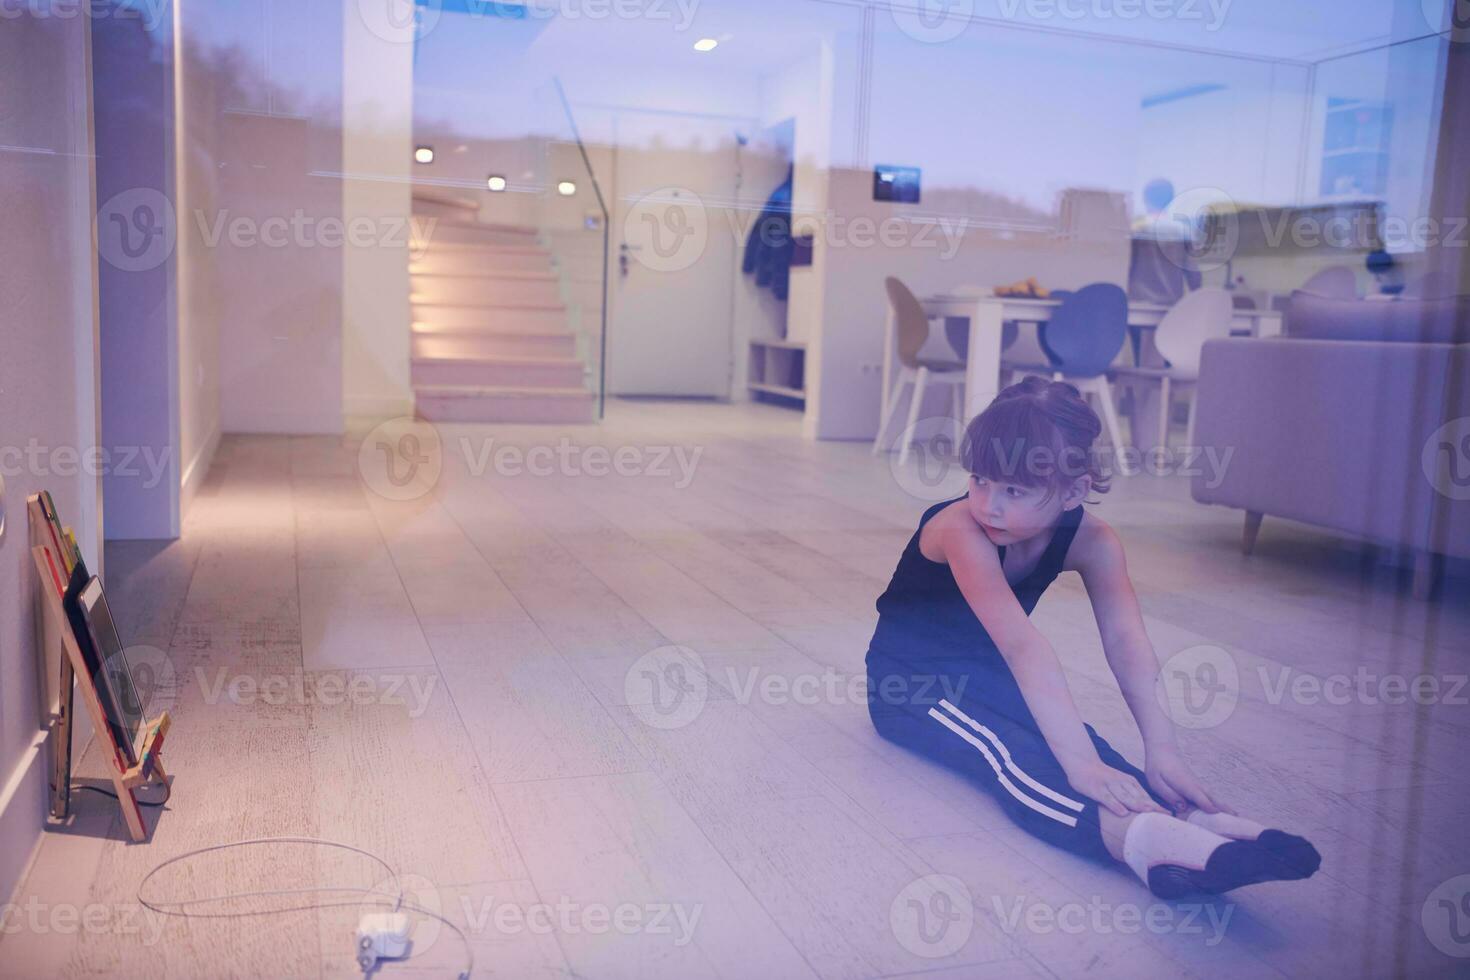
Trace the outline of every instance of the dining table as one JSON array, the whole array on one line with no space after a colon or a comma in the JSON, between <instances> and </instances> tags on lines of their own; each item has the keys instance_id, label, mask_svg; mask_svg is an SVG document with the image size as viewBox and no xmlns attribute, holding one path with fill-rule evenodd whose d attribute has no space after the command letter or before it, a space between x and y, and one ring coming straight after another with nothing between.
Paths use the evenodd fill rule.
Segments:
<instances>
[{"instance_id":1,"label":"dining table","mask_svg":"<svg viewBox=\"0 0 1470 980\"><path fill-rule=\"evenodd\" d=\"M921 298L921 305L930 317L965 318L969 321L967 351L956 351L966 357L965 418L971 418L985 408L999 392L1003 327L1006 322L1045 323L1062 302L1058 299L995 295L991 287L961 287L950 291ZM1231 335L1262 337L1279 335L1282 330L1282 315L1279 310L1238 308L1232 313ZM1155 329L1171 308L1165 305L1129 301L1128 327L1142 331Z\"/></svg>"}]
</instances>

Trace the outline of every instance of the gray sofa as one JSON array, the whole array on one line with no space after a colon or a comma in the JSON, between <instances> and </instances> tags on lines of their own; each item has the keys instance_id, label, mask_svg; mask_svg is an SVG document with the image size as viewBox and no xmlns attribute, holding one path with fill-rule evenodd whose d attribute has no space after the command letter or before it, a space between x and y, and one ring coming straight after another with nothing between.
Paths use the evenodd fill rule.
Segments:
<instances>
[{"instance_id":1,"label":"gray sofa","mask_svg":"<svg viewBox=\"0 0 1470 980\"><path fill-rule=\"evenodd\" d=\"M1198 390L1196 445L1234 451L1221 477L1195 475L1191 489L1196 500L1245 510L1244 549L1250 552L1265 514L1342 531L1375 542L1411 548L1416 554L1413 593L1426 598L1434 585L1441 556L1470 557L1470 296L1431 299L1409 298L1391 302L1335 299L1298 292L1290 299L1283 337L1216 340L1204 345Z\"/></svg>"}]
</instances>

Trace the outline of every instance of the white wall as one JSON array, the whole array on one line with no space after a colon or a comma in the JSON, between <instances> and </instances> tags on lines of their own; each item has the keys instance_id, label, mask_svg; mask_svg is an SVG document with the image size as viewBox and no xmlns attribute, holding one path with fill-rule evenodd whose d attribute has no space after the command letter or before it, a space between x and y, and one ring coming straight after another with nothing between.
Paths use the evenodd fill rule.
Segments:
<instances>
[{"instance_id":1,"label":"white wall","mask_svg":"<svg viewBox=\"0 0 1470 980\"><path fill-rule=\"evenodd\" d=\"M343 0L342 60L342 214L349 227L356 221L384 228L393 220L410 214L413 125L413 58L411 0L392 0L400 15L370 24L357 0ZM384 237L362 246L350 243L342 250L343 400L345 415L381 418L411 413L408 251L406 240L401 246Z\"/></svg>"},{"instance_id":2,"label":"white wall","mask_svg":"<svg viewBox=\"0 0 1470 980\"><path fill-rule=\"evenodd\" d=\"M171 220L179 205L175 183L174 61L167 4L157 20L123 16L116 6L98 5L109 15L89 19L92 56L93 136L98 158L94 170L98 210L98 296L101 338L103 443L113 453L146 461L150 465L109 468L103 479L109 537L123 539L176 537L180 523L180 461L177 339L179 250Z\"/></svg>"},{"instance_id":3,"label":"white wall","mask_svg":"<svg viewBox=\"0 0 1470 980\"><path fill-rule=\"evenodd\" d=\"M44 752L38 742L40 711L33 617L36 583L29 547L24 498L42 488L51 490L61 515L74 527L90 569L101 571L101 484L95 476L77 472L64 456L48 452L36 466L14 456L32 440L45 450L82 451L99 444L95 266L91 245L92 198L90 108L85 18L6 19L0 40L0 145L0 212L6 216L0 236L0 402L0 469L5 479L7 526L0 540L0 897L11 894L40 836L45 804Z\"/></svg>"},{"instance_id":4,"label":"white wall","mask_svg":"<svg viewBox=\"0 0 1470 980\"><path fill-rule=\"evenodd\" d=\"M181 519L208 471L221 434L220 335L223 305L216 284L219 277L198 221L186 220L179 230L177 253L176 343L179 468L179 507ZM197 62L176 48L173 85L175 206L180 214L214 213L221 207L217 155L211 151L217 142L216 98L208 74L197 70ZM199 5L175 0L174 37L186 47L193 45L192 19Z\"/></svg>"},{"instance_id":5,"label":"white wall","mask_svg":"<svg viewBox=\"0 0 1470 980\"><path fill-rule=\"evenodd\" d=\"M184 235L198 286L195 308L209 311L218 323L219 428L224 432L333 433L342 430L342 201L341 164L342 8L329 4L300 5L268 0L247 9L228 0L192 0L184 6L183 37L187 47L183 136L194 168L180 168L193 200ZM182 377L181 391L187 392L196 379Z\"/></svg>"}]
</instances>

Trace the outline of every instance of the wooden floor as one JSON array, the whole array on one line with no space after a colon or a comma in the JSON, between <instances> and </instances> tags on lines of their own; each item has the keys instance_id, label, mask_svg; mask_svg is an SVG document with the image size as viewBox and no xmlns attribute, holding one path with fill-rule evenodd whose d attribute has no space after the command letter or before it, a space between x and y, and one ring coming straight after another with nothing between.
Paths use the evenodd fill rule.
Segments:
<instances>
[{"instance_id":1,"label":"wooden floor","mask_svg":"<svg viewBox=\"0 0 1470 980\"><path fill-rule=\"evenodd\" d=\"M1466 580L1453 574L1435 603L1409 599L1407 570L1324 533L1268 519L1253 557L1239 554L1240 515L1194 504L1181 477L1123 479L1097 509L1120 529L1159 656L1210 659L1229 702L1181 738L1206 783L1243 812L1313 838L1325 862L1310 882L1259 886L1207 905L1156 904L1132 876L1033 843L972 787L878 739L856 689L879 594L926 500L917 469L898 477L864 445L804 441L796 414L771 406L612 401L604 425L573 428L442 426L442 472L429 493L405 501L379 468L364 485L356 438L227 437L178 542L110 545L107 581L129 642L158 648L156 696L175 716L166 757L176 782L148 845L128 845L109 800L83 792L71 824L46 836L0 940L0 974L31 977L351 977L360 894L325 893L339 908L234 918L162 918L137 906L139 880L162 860L208 844L282 834L334 838L378 853L403 875L412 901L439 910L470 932L477 977L1364 977L1465 975L1470 944L1453 877L1470 873L1464 762L1470 750ZM385 889L386 873L364 858L276 843L206 856L156 877L148 895L176 901L243 891L329 885ZM1140 743L1105 664L1080 581L1064 576L1034 615L1057 649L1085 717L1136 762ZM431 923L417 927L419 957L383 967L382 976L451 976L464 956L458 938ZM1434 703L1384 703L1380 680L1438 677ZM540 444L559 473L511 475L497 449ZM246 913L301 903L295 895L232 899L195 908ZM558 446L624 448L622 474L589 475L600 463ZM669 445L697 464L688 481Z\"/></svg>"}]
</instances>

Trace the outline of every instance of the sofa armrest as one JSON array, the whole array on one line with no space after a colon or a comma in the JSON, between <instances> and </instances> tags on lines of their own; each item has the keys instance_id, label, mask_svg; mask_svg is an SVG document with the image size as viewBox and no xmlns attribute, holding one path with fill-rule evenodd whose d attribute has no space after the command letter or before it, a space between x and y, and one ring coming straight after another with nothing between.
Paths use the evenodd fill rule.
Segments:
<instances>
[{"instance_id":1,"label":"sofa armrest","mask_svg":"<svg viewBox=\"0 0 1470 980\"><path fill-rule=\"evenodd\" d=\"M1420 464L1424 445L1443 420L1451 345L1273 338L1214 340L1203 346L1194 441L1219 461L1192 478L1194 499L1325 526L1374 540L1433 550L1435 494Z\"/></svg>"}]
</instances>

